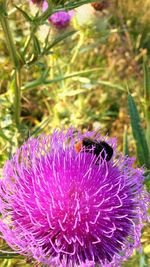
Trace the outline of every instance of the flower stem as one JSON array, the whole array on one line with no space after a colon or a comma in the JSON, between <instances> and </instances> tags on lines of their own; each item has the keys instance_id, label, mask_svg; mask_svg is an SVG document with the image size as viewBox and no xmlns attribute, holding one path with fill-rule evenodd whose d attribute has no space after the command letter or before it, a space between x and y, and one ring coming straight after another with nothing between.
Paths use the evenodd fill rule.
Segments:
<instances>
[{"instance_id":1,"label":"flower stem","mask_svg":"<svg viewBox=\"0 0 150 267\"><path fill-rule=\"evenodd\" d=\"M21 68L18 56L14 42L10 27L8 19L5 1L2 4L1 3L3 12L0 13L0 20L5 37L6 41L6 43L11 59L14 66L15 73L14 77L15 81L14 86L14 113L15 121L17 128L19 128L20 120L20 107L21 91L20 93L21 87Z\"/></svg>"},{"instance_id":2,"label":"flower stem","mask_svg":"<svg viewBox=\"0 0 150 267\"><path fill-rule=\"evenodd\" d=\"M4 12L0 14L0 18L2 27L4 32L7 44L8 49L13 63L15 68L18 68L19 67L19 63L17 54L16 49L15 47L13 38L10 28L7 15L6 10L3 5L3 8Z\"/></svg>"},{"instance_id":3,"label":"flower stem","mask_svg":"<svg viewBox=\"0 0 150 267\"><path fill-rule=\"evenodd\" d=\"M15 70L15 87L14 85L15 91L14 106L14 115L17 128L19 128L20 124L20 111L21 107L20 109L21 103L20 105L21 99L21 89L20 91L21 87L21 72L20 68L19 68Z\"/></svg>"}]
</instances>

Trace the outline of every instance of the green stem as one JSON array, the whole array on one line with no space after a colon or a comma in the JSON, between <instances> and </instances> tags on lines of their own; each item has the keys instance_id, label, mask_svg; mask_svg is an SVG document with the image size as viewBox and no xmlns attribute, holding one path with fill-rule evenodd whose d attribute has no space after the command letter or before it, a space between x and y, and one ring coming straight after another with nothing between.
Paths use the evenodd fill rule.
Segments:
<instances>
[{"instance_id":1,"label":"green stem","mask_svg":"<svg viewBox=\"0 0 150 267\"><path fill-rule=\"evenodd\" d=\"M19 67L19 63L17 54L13 39L9 25L7 16L6 16L2 14L1 14L0 18L2 27L5 35L7 47L13 63L15 68L18 68Z\"/></svg>"},{"instance_id":2,"label":"green stem","mask_svg":"<svg viewBox=\"0 0 150 267\"><path fill-rule=\"evenodd\" d=\"M31 41L31 35L29 35L26 40L25 44L23 48L23 54L25 54L28 48Z\"/></svg>"},{"instance_id":3,"label":"green stem","mask_svg":"<svg viewBox=\"0 0 150 267\"><path fill-rule=\"evenodd\" d=\"M15 73L14 77L15 81L14 86L14 115L17 128L19 128L20 122L20 108L21 90L21 68L19 60L16 49L11 31L8 19L6 7L5 3L3 1L3 11L0 15L0 20L5 37L6 41L6 44L12 61L14 66Z\"/></svg>"},{"instance_id":4,"label":"green stem","mask_svg":"<svg viewBox=\"0 0 150 267\"><path fill-rule=\"evenodd\" d=\"M16 125L19 129L20 123L20 115L21 107L20 109L21 103L20 105L21 101L21 89L20 91L21 87L21 72L20 68L19 68L15 70L15 91L14 106L14 114Z\"/></svg>"},{"instance_id":5,"label":"green stem","mask_svg":"<svg viewBox=\"0 0 150 267\"><path fill-rule=\"evenodd\" d=\"M33 36L36 32L38 28L38 25L33 25L31 29L31 33L30 34L27 38L25 42L25 44L23 48L23 54L25 55L28 48L32 39L32 34Z\"/></svg>"},{"instance_id":6,"label":"green stem","mask_svg":"<svg viewBox=\"0 0 150 267\"><path fill-rule=\"evenodd\" d=\"M103 70L103 68L92 68L94 69L87 70L71 73L67 75L56 77L55 79L49 80L48 80L44 77L43 76L36 80L30 81L32 82L26 83L23 87L22 85L22 90L24 91L33 89L37 87L38 86L44 85L48 85L53 83L60 82L63 80L71 78L82 75L87 74L91 72L93 72ZM46 77L48 76L46 75L45 75ZM117 86L116 84L115 87Z\"/></svg>"}]
</instances>

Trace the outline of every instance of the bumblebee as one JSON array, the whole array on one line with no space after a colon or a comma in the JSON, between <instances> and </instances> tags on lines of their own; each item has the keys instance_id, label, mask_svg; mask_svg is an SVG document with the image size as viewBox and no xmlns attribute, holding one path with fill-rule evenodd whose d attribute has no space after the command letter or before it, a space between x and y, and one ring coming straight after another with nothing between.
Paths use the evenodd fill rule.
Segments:
<instances>
[{"instance_id":1,"label":"bumblebee","mask_svg":"<svg viewBox=\"0 0 150 267\"><path fill-rule=\"evenodd\" d=\"M113 149L107 142L103 141L99 141L92 139L88 138L84 138L81 142L79 142L76 144L75 145L76 152L80 152L82 149L86 152L88 153L92 153L92 148L93 150L93 152L96 156L98 159L100 155L104 160L105 158L107 162L110 161L113 155Z\"/></svg>"}]
</instances>

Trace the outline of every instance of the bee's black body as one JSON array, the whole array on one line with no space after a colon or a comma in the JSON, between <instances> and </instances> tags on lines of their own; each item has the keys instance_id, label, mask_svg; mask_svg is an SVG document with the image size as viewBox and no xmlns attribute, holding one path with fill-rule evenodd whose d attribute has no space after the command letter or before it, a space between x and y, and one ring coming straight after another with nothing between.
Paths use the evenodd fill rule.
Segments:
<instances>
[{"instance_id":1,"label":"bee's black body","mask_svg":"<svg viewBox=\"0 0 150 267\"><path fill-rule=\"evenodd\" d=\"M93 140L89 138L84 138L82 141L82 147L86 149L85 150L86 152L90 152L91 153L93 148L94 156L95 154L97 158L101 155L102 158L105 159L107 160L105 161L110 161L111 157L112 159L113 153L113 149L109 144L104 141L101 141Z\"/></svg>"}]
</instances>

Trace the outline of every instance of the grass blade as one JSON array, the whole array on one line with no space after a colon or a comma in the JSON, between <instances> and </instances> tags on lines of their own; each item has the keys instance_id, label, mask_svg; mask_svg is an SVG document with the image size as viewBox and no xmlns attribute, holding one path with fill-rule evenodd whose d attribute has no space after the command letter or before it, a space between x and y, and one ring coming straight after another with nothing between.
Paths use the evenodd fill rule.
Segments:
<instances>
[{"instance_id":1,"label":"grass blade","mask_svg":"<svg viewBox=\"0 0 150 267\"><path fill-rule=\"evenodd\" d=\"M133 135L134 138L136 143L137 154L138 160L140 164L141 165L145 165L149 170L150 166L150 158L149 151L145 135L143 128L141 127L140 120L139 112L138 111L135 103L133 98L129 93L128 98L129 110L131 123Z\"/></svg>"},{"instance_id":2,"label":"grass blade","mask_svg":"<svg viewBox=\"0 0 150 267\"><path fill-rule=\"evenodd\" d=\"M146 137L149 149L150 152L150 74L147 66L144 62L144 92L145 108L146 124L147 125L146 132Z\"/></svg>"},{"instance_id":3,"label":"grass blade","mask_svg":"<svg viewBox=\"0 0 150 267\"><path fill-rule=\"evenodd\" d=\"M129 156L128 142L128 136L127 132L127 128L126 126L124 130L123 141L123 150L124 154Z\"/></svg>"}]
</instances>

